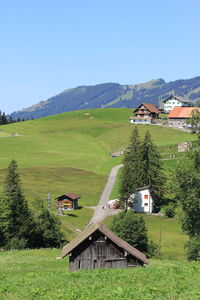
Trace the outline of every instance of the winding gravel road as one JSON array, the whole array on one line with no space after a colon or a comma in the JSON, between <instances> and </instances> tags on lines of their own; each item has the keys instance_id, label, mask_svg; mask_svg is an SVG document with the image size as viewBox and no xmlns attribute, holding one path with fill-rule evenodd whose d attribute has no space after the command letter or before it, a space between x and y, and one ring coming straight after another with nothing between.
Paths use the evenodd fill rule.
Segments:
<instances>
[{"instance_id":1,"label":"winding gravel road","mask_svg":"<svg viewBox=\"0 0 200 300\"><path fill-rule=\"evenodd\" d=\"M111 192L115 182L118 171L123 165L122 164L120 165L114 166L111 170L109 177L103 192L100 199L98 206L95 209L94 214L88 225L90 225L98 221L102 221L105 217L118 213L118 210L115 210L103 209L103 207L108 207L109 196Z\"/></svg>"}]
</instances>

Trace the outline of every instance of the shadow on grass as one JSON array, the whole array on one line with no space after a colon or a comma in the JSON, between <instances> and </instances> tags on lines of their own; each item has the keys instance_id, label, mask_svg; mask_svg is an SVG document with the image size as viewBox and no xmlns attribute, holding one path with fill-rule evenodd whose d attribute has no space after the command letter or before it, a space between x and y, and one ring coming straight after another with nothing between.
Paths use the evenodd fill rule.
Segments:
<instances>
[{"instance_id":1,"label":"shadow on grass","mask_svg":"<svg viewBox=\"0 0 200 300\"><path fill-rule=\"evenodd\" d=\"M71 213L67 213L67 216L74 217L79 217L76 215Z\"/></svg>"}]
</instances>

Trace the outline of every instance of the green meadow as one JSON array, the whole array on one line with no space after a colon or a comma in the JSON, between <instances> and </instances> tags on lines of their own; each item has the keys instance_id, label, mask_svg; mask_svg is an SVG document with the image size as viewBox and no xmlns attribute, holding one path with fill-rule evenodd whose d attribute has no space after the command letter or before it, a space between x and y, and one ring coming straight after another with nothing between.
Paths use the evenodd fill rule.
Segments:
<instances>
[{"instance_id":1,"label":"green meadow","mask_svg":"<svg viewBox=\"0 0 200 300\"><path fill-rule=\"evenodd\" d=\"M185 261L161 260L150 260L150 264L146 267L141 267L122 269L107 269L78 271L71 273L68 269L68 257L61 260L56 259L60 254L60 250L56 249L38 249L40 250L13 251L0 253L0 264L1 268L0 277L0 299L3 300L13 299L17 300L26 299L60 299L75 300L114 299L127 300L131 299L138 300L151 300L155 299L164 300L168 299L173 300L196 300L200 298L200 262L190 263Z\"/></svg>"},{"instance_id":2,"label":"green meadow","mask_svg":"<svg viewBox=\"0 0 200 300\"><path fill-rule=\"evenodd\" d=\"M66 234L70 239L77 233L76 229L82 229L90 219L93 212L88 206L93 206L97 204L107 179L110 170L113 166L121 163L122 157L114 158L111 157L111 152L124 149L127 145L134 125L129 123L129 118L132 114L132 109L94 109L63 113L39 119L22 122L1 126L0 137L0 189L3 189L4 180L9 162L14 158L18 163L24 192L30 205L34 204L35 199L40 199L45 203L48 193L51 193L52 201L52 211L56 211L54 200L57 196L67 192L73 192L81 196L79 203L84 209L77 211L77 217L65 214L61 219ZM183 141L191 141L195 140L195 136L184 132L169 128L153 125L138 125L139 132L142 138L148 129L154 142L159 148L162 157L168 157L177 152L177 143ZM170 163L164 162L167 168L171 168Z\"/></svg>"}]
</instances>

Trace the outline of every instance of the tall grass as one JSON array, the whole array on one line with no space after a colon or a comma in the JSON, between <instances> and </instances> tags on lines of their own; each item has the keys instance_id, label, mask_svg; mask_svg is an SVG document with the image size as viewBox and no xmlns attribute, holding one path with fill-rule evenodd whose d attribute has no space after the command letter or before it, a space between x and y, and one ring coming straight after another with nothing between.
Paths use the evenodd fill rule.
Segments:
<instances>
[{"instance_id":1,"label":"tall grass","mask_svg":"<svg viewBox=\"0 0 200 300\"><path fill-rule=\"evenodd\" d=\"M169 299L178 300L191 300L199 299L199 290L200 286L199 281L200 263L194 263L157 260L151 260L149 266L145 268L140 267L123 269L106 269L87 271L78 271L71 274L68 270L68 258L61 260L55 260L60 254L60 250L51 249L53 250L39 250L13 251L4 253L0 253L0 265L1 269L0 278L0 299L4 300L11 299L19 300L24 299L66 299L71 300L77 299L86 300L101 299L150 300L156 299L163 300Z\"/></svg>"}]
</instances>

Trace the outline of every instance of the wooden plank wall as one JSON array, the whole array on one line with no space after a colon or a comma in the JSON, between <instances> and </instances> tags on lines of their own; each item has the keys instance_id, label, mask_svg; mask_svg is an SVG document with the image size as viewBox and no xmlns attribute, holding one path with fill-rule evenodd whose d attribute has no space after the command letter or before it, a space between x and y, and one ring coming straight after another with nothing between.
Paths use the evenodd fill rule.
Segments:
<instances>
[{"instance_id":1,"label":"wooden plank wall","mask_svg":"<svg viewBox=\"0 0 200 300\"><path fill-rule=\"evenodd\" d=\"M73 271L83 269L89 269L110 268L120 268L131 267L139 265L140 263L136 258L130 255L126 255L123 249L120 248L111 241L109 239L105 239L103 235L99 233L99 236L92 236L90 241L88 238L84 243L80 244L72 253L70 257L70 270Z\"/></svg>"}]
</instances>

